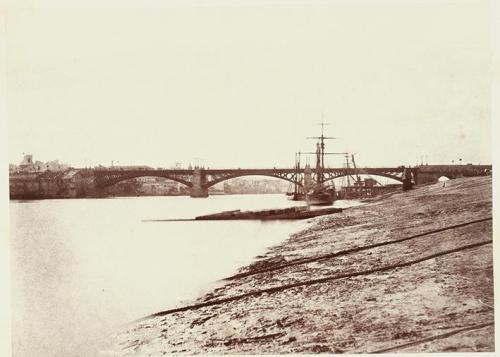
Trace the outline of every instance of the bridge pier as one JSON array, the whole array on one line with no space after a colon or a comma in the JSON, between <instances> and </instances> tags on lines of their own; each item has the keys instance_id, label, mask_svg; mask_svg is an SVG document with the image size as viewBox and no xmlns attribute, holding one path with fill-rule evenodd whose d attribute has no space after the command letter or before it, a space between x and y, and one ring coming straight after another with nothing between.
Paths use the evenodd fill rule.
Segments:
<instances>
[{"instance_id":1,"label":"bridge pier","mask_svg":"<svg viewBox=\"0 0 500 357\"><path fill-rule=\"evenodd\" d=\"M199 187L194 187L194 185L191 189L190 193L190 197L195 198L205 198L209 196L207 188Z\"/></svg>"},{"instance_id":2,"label":"bridge pier","mask_svg":"<svg viewBox=\"0 0 500 357\"><path fill-rule=\"evenodd\" d=\"M192 186L190 192L190 197L195 198L205 198L209 196L208 191L208 187L207 189L205 185L206 183L206 174L199 169L195 169L193 172L193 177Z\"/></svg>"},{"instance_id":3,"label":"bridge pier","mask_svg":"<svg viewBox=\"0 0 500 357\"><path fill-rule=\"evenodd\" d=\"M409 190L413 188L412 175L412 170L411 170L408 168L404 168L402 181L403 183L403 190L405 191Z\"/></svg>"}]
</instances>

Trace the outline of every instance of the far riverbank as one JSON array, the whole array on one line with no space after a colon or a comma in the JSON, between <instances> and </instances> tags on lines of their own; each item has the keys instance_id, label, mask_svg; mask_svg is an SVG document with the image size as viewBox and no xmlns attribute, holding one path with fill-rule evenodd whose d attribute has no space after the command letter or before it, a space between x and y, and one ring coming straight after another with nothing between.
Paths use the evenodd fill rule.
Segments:
<instances>
[{"instance_id":1,"label":"far riverbank","mask_svg":"<svg viewBox=\"0 0 500 357\"><path fill-rule=\"evenodd\" d=\"M191 308L162 312L126 326L111 338L111 347L101 352L116 355L160 355L166 353L215 353L220 354L309 353L426 352L465 352L494 351L493 302L492 213L491 177L458 179L379 197L362 206L348 209L342 213L315 219L311 226L272 248L219 287L212 290L193 303Z\"/></svg>"}]
</instances>

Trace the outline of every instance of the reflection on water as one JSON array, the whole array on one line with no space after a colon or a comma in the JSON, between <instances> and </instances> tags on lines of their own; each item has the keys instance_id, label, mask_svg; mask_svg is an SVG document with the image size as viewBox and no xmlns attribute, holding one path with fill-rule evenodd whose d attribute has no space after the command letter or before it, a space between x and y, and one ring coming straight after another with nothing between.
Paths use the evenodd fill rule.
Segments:
<instances>
[{"instance_id":1,"label":"reflection on water","mask_svg":"<svg viewBox=\"0 0 500 357\"><path fill-rule=\"evenodd\" d=\"M206 199L192 199L188 197L150 197L103 199L51 200L10 203L11 218L12 260L13 342L14 356L88 356L93 354L101 337L118 325L146 315L175 306L200 295L218 280L234 273L239 266L249 263L256 255L264 253L266 248L286 239L289 234L306 226L304 221L265 222L249 221L144 222L148 219L192 218L199 215L234 209L259 209L285 207L304 204L286 200L284 195L235 195L231 196L213 196ZM340 201L335 204L341 206L346 204Z\"/></svg>"}]
</instances>

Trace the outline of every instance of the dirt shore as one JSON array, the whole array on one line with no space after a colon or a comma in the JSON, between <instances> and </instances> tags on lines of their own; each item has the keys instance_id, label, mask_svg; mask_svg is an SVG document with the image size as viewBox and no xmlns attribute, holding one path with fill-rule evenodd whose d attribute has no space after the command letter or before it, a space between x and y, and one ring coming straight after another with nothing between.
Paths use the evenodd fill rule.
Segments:
<instances>
[{"instance_id":1,"label":"dirt shore","mask_svg":"<svg viewBox=\"0 0 500 357\"><path fill-rule=\"evenodd\" d=\"M395 352L441 352L494 351L494 336L491 177L458 179L379 197L364 205L346 210L342 213L314 219L309 228L292 236L285 242L270 249L265 256L257 257L254 263L241 269L240 274L193 303L191 308L174 312L165 312L128 325L110 338L110 348L102 351L106 356L157 355L174 353L193 354L344 353Z\"/></svg>"}]
</instances>

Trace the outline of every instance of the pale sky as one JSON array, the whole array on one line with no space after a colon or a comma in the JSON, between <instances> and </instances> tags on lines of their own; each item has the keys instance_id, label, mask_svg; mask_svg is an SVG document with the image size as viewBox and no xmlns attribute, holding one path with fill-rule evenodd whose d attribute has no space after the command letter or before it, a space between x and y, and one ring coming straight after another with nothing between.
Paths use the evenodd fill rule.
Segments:
<instances>
[{"instance_id":1,"label":"pale sky","mask_svg":"<svg viewBox=\"0 0 500 357\"><path fill-rule=\"evenodd\" d=\"M305 138L319 134L322 113L329 124L325 133L340 138L327 143L327 150L354 152L359 166L414 165L422 156L432 163L447 163L462 158L463 162L491 163L491 84L489 3L485 1L289 1L187 2L130 0L120 1L67 2L64 7L52 1L16 1L7 14L7 107L9 131L9 161L17 164L25 151L41 161L58 159L76 166L117 163L121 165L134 164L168 167L176 162L200 163L213 168L238 167L260 168L292 166L296 150L313 151L316 143ZM342 157L329 159L328 166L342 166Z\"/></svg>"}]
</instances>

